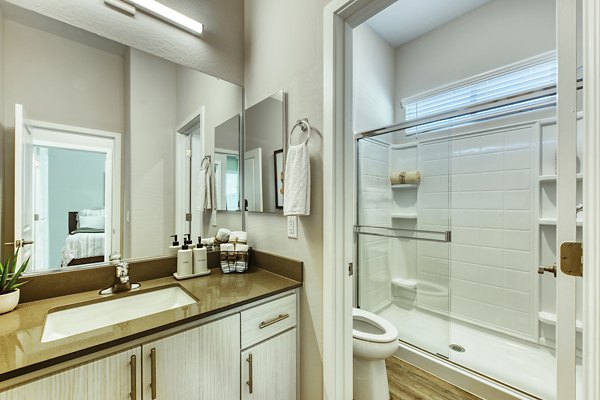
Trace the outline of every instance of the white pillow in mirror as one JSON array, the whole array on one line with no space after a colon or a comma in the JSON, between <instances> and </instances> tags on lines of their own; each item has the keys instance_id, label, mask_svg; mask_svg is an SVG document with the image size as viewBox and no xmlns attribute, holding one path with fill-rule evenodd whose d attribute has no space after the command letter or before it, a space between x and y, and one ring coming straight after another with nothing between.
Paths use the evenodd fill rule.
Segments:
<instances>
[{"instance_id":1,"label":"white pillow in mirror","mask_svg":"<svg viewBox=\"0 0 600 400\"><path fill-rule=\"evenodd\" d=\"M78 228L87 228L100 229L104 229L105 223L105 216L86 216L78 215Z\"/></svg>"},{"instance_id":2,"label":"white pillow in mirror","mask_svg":"<svg viewBox=\"0 0 600 400\"><path fill-rule=\"evenodd\" d=\"M83 209L79 211L78 210L78 215L81 216L104 216L105 214L105 210L103 209Z\"/></svg>"}]
</instances>

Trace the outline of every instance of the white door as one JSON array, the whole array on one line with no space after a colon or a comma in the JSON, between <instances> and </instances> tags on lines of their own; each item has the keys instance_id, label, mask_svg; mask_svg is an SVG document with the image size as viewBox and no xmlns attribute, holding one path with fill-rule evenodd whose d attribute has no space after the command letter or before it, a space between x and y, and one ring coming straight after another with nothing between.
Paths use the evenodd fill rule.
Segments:
<instances>
[{"instance_id":1,"label":"white door","mask_svg":"<svg viewBox=\"0 0 600 400\"><path fill-rule=\"evenodd\" d=\"M262 148L257 148L245 152L244 157L244 196L248 203L247 211L263 212L262 185Z\"/></svg>"},{"instance_id":2,"label":"white door","mask_svg":"<svg viewBox=\"0 0 600 400\"><path fill-rule=\"evenodd\" d=\"M18 265L31 256L30 264L34 265L34 253L32 248L34 244L34 224L33 179L33 140L31 127L27 120L23 106L19 104L15 104L15 166L14 219L14 242L15 252L18 247L22 247L19 253Z\"/></svg>"},{"instance_id":3,"label":"white door","mask_svg":"<svg viewBox=\"0 0 600 400\"><path fill-rule=\"evenodd\" d=\"M577 389L577 334L576 329L577 299L577 286L581 278L566 273L561 263L567 254L562 249L562 243L581 241L581 232L577 225L577 208L578 187L577 172L581 172L583 177L584 171L578 171L578 162L577 141L577 66L577 3L569 0L558 0L557 5L557 30L558 69L557 86L558 91L557 130L557 198L556 253L557 279L557 300L556 309L557 321L556 332L557 400L568 400L582 398ZM583 157L581 151L579 157Z\"/></svg>"}]
</instances>

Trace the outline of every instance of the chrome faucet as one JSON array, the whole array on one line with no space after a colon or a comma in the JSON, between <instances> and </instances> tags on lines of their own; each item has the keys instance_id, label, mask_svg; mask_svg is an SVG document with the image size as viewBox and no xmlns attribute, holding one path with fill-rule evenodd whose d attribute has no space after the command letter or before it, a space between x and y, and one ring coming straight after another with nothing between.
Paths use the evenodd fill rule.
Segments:
<instances>
[{"instance_id":1,"label":"chrome faucet","mask_svg":"<svg viewBox=\"0 0 600 400\"><path fill-rule=\"evenodd\" d=\"M106 288L99 291L100 295L106 295L137 289L141 287L141 283L134 283L130 282L129 271L129 267L126 261L121 260L121 255L117 253L112 253L109 257L110 264L115 267L115 279L112 286Z\"/></svg>"}]
</instances>

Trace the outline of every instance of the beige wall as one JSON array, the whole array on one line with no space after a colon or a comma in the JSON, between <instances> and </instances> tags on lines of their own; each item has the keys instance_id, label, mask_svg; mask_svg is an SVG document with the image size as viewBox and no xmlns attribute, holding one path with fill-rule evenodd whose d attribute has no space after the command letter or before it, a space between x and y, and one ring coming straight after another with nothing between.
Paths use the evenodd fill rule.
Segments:
<instances>
[{"instance_id":1,"label":"beige wall","mask_svg":"<svg viewBox=\"0 0 600 400\"><path fill-rule=\"evenodd\" d=\"M184 65L236 83L241 84L243 77L243 0L161 0L162 3L205 24L205 33L199 38L146 14L139 12L132 18L105 6L103 1L61 0L5 0L8 2L67 23L127 45L162 57L178 64Z\"/></svg>"},{"instance_id":2,"label":"beige wall","mask_svg":"<svg viewBox=\"0 0 600 400\"><path fill-rule=\"evenodd\" d=\"M495 0L460 17L437 29L399 47L396 52L396 120L403 119L404 113L400 106L401 99L494 69L545 52L555 49L555 0Z\"/></svg>"},{"instance_id":3,"label":"beige wall","mask_svg":"<svg viewBox=\"0 0 600 400\"><path fill-rule=\"evenodd\" d=\"M4 18L4 39L1 46L4 54L3 68L5 81L3 95L4 140L3 225L5 241L12 241L13 231L14 143L14 108L16 103L23 104L28 117L35 120L116 132L124 132L124 61L122 56L92 47L9 20Z\"/></svg>"},{"instance_id":4,"label":"beige wall","mask_svg":"<svg viewBox=\"0 0 600 400\"><path fill-rule=\"evenodd\" d=\"M283 149L282 120L282 101L272 98L267 98L247 109L245 115L245 147L246 151L261 148L262 154L261 166L262 172L262 203L264 212L277 212L275 200L275 187L274 176L275 172L274 161L274 151Z\"/></svg>"},{"instance_id":5,"label":"beige wall","mask_svg":"<svg viewBox=\"0 0 600 400\"><path fill-rule=\"evenodd\" d=\"M129 49L129 80L128 84L129 108L129 126L125 142L125 186L125 213L129 212L129 221L124 222L125 253L127 257L152 257L166 254L170 236L175 231L175 148L177 65L139 50Z\"/></svg>"},{"instance_id":6,"label":"beige wall","mask_svg":"<svg viewBox=\"0 0 600 400\"><path fill-rule=\"evenodd\" d=\"M4 254L5 249L3 244L7 241L4 240L4 193L5 195L4 186L4 134L5 130L4 119L4 96L0 94L0 155L2 155L2 159L0 162L0 257L3 261L5 259ZM3 11L0 7L0 93L4 93L4 48L3 44L4 42L4 18Z\"/></svg>"},{"instance_id":7,"label":"beige wall","mask_svg":"<svg viewBox=\"0 0 600 400\"><path fill-rule=\"evenodd\" d=\"M215 128L232 117L241 113L242 107L242 88L234 84L194 70L186 67L178 66L177 71L177 105L176 109L178 126L193 114L197 113L202 106L204 113L204 127L203 150L204 154L214 155L215 140L214 142ZM240 212L219 212L216 218L216 227L214 218L209 211L203 214L203 224L201 231L205 237L215 236L218 227L225 227L231 229L238 230L242 228L242 217Z\"/></svg>"},{"instance_id":8,"label":"beige wall","mask_svg":"<svg viewBox=\"0 0 600 400\"><path fill-rule=\"evenodd\" d=\"M244 82L247 107L279 90L288 92L288 121L294 121L306 116L317 131L321 131L323 124L323 9L328 0L245 0L244 38L245 44ZM322 398L322 305L323 290L322 285L323 269L332 267L322 265L322 149L323 143L322 136L330 132L313 132L309 145L311 156L311 216L299 218L299 236L297 240L287 238L285 217L277 214L248 214L246 228L254 247L304 261L304 284L300 298L300 359L301 399L313 400Z\"/></svg>"}]
</instances>

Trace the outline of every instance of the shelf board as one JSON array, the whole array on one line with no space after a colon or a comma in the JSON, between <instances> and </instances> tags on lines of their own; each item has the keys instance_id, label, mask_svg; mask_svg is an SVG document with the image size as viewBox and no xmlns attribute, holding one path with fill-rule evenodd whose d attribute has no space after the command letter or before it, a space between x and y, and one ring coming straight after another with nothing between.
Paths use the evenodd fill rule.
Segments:
<instances>
[{"instance_id":1,"label":"shelf board","mask_svg":"<svg viewBox=\"0 0 600 400\"><path fill-rule=\"evenodd\" d=\"M394 184L396 185L391 185L391 188L394 189L414 189L418 188L418 185L416 184Z\"/></svg>"},{"instance_id":2,"label":"shelf board","mask_svg":"<svg viewBox=\"0 0 600 400\"><path fill-rule=\"evenodd\" d=\"M557 175L542 175L538 177L539 182L552 182L557 180ZM583 174L579 173L580 174L576 174L576 179L578 180L582 180L583 178Z\"/></svg>"},{"instance_id":3,"label":"shelf board","mask_svg":"<svg viewBox=\"0 0 600 400\"><path fill-rule=\"evenodd\" d=\"M539 218L538 223L540 224L538 225L551 226L556 226L557 224L557 219L555 218ZM579 228L580 227L583 225L583 221L577 219L576 224Z\"/></svg>"},{"instance_id":4,"label":"shelf board","mask_svg":"<svg viewBox=\"0 0 600 400\"><path fill-rule=\"evenodd\" d=\"M415 213L393 213L395 214L391 214L391 218L394 219L417 219L417 214Z\"/></svg>"}]
</instances>

